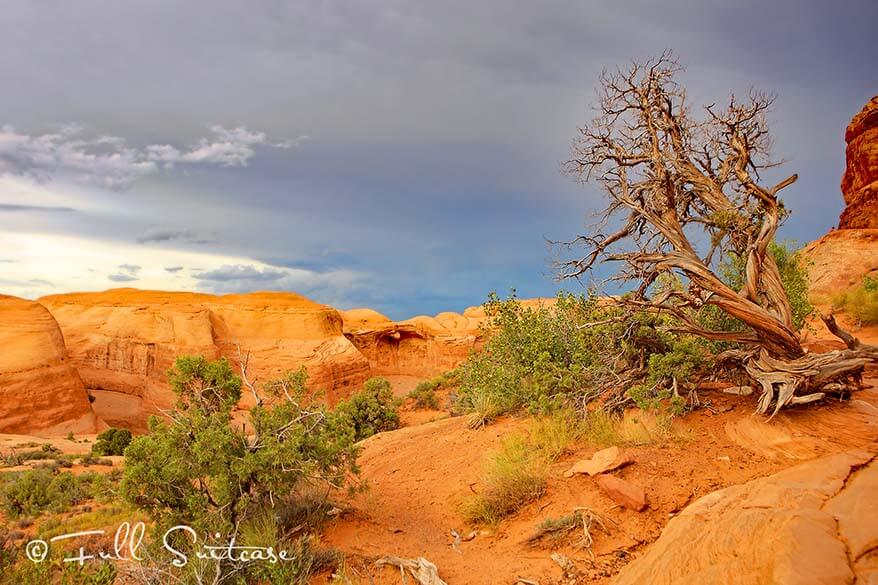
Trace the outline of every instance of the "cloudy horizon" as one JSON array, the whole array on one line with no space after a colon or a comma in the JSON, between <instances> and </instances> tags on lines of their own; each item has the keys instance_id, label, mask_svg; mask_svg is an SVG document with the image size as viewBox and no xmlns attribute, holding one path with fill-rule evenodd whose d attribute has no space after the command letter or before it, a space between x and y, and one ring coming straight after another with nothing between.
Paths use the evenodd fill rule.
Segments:
<instances>
[{"instance_id":1,"label":"cloudy horizon","mask_svg":"<svg viewBox=\"0 0 878 585\"><path fill-rule=\"evenodd\" d=\"M398 319L481 304L488 292L515 289L523 296L547 296L556 291L547 239L572 239L602 202L597 185L580 185L559 172L578 126L588 121L599 72L672 49L687 70L681 77L694 106L724 101L729 93L759 88L778 96L770 117L775 153L800 180L784 194L793 213L780 236L806 242L835 226L844 203L838 186L844 167L844 130L850 119L878 90L878 64L872 47L878 4L862 1L836 6L788 1L771 3L677 2L526 2L436 3L389 1L371 6L345 2L124 2L97 1L24 3L1 0L6 18L0 20L0 113L0 293L29 297L124 286L219 293L288 289L343 309L366 305Z\"/></svg>"}]
</instances>

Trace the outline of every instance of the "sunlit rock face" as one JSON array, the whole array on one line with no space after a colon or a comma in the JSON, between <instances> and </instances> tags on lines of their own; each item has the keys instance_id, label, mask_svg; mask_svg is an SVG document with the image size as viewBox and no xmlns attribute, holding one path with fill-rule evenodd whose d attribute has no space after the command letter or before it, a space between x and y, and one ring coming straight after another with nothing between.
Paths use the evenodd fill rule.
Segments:
<instances>
[{"instance_id":1,"label":"sunlit rock face","mask_svg":"<svg viewBox=\"0 0 878 585\"><path fill-rule=\"evenodd\" d=\"M846 169L840 185L847 206L840 217L839 229L878 229L878 96L876 96L853 118L846 131L845 139L847 144L846 155Z\"/></svg>"},{"instance_id":2,"label":"sunlit rock face","mask_svg":"<svg viewBox=\"0 0 878 585\"><path fill-rule=\"evenodd\" d=\"M846 169L841 182L841 188L846 206L840 217L839 228L831 231L820 239L809 244L804 250L809 274L811 295L816 302L826 304L835 295L861 283L864 277L878 275L878 95L853 118L846 131Z\"/></svg>"},{"instance_id":3,"label":"sunlit rock face","mask_svg":"<svg viewBox=\"0 0 878 585\"><path fill-rule=\"evenodd\" d=\"M372 373L376 375L401 375L423 377L430 377L454 368L464 360L472 350L481 346L482 334L480 327L485 320L484 312L479 308L469 308L462 314L446 312L433 317L419 316L405 321L395 322L381 314L369 309L356 309L342 312L345 335L369 361Z\"/></svg>"},{"instance_id":4,"label":"sunlit rock face","mask_svg":"<svg viewBox=\"0 0 878 585\"><path fill-rule=\"evenodd\" d=\"M337 310L292 293L257 293L219 296L195 293L117 289L104 292L54 295L39 299L58 321L65 337L70 356L87 388L120 392L143 398L144 406L165 408L175 401L167 382L167 372L178 355L201 355L213 359L225 356L238 364L238 349L250 355L249 376L261 381L303 366L308 370L310 387L325 391L330 403L345 396L369 376L369 362L343 335L341 317ZM245 392L240 406L250 406L251 396Z\"/></svg>"},{"instance_id":5,"label":"sunlit rock face","mask_svg":"<svg viewBox=\"0 0 878 585\"><path fill-rule=\"evenodd\" d=\"M83 383L68 357L62 333L56 321L45 307L35 302L0 294L0 400L0 433L58 434L95 432L98 423L92 409Z\"/></svg>"}]
</instances>

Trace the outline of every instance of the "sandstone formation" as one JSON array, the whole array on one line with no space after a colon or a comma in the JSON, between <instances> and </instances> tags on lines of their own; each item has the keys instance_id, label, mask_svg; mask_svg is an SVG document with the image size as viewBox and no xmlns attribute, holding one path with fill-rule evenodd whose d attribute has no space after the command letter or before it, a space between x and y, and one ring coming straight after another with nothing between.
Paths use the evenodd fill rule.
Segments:
<instances>
[{"instance_id":1,"label":"sandstone formation","mask_svg":"<svg viewBox=\"0 0 878 585\"><path fill-rule=\"evenodd\" d=\"M213 359L224 355L237 364L237 348L251 352L249 377L264 380L288 370L306 366L311 387L326 391L330 403L345 395L369 376L369 363L342 334L342 318L336 310L291 293L257 293L219 296L195 293L117 289L104 292L54 295L39 299L58 321L66 339L69 353L86 386L92 389L117 391L142 398L145 407L167 407L174 401L166 380L166 372L178 355L201 355ZM241 406L249 406L251 398L245 391Z\"/></svg>"},{"instance_id":2,"label":"sandstone formation","mask_svg":"<svg viewBox=\"0 0 878 585\"><path fill-rule=\"evenodd\" d=\"M43 306L35 302L0 294L0 409L0 432L7 433L65 434L69 432L88 433L96 431L98 422L93 412L84 386L76 370L68 358L62 333L56 321Z\"/></svg>"},{"instance_id":3,"label":"sandstone formation","mask_svg":"<svg viewBox=\"0 0 878 585\"><path fill-rule=\"evenodd\" d=\"M846 169L841 182L841 188L846 206L840 217L839 229L830 232L822 238L808 245L804 251L811 284L810 291L815 302L822 305L828 304L833 296L861 283L864 276L878 274L878 96L875 96L852 120L846 131Z\"/></svg>"},{"instance_id":4,"label":"sandstone formation","mask_svg":"<svg viewBox=\"0 0 878 585\"><path fill-rule=\"evenodd\" d=\"M371 309L361 308L341 312L344 323L345 335L369 361L373 375L402 375L424 377L433 376L454 368L467 358L471 351L480 349L484 341L484 326L490 322L482 305L465 309L463 313L441 312L434 317L420 316L397 322ZM519 300L523 306L531 308L554 305L555 299L534 298Z\"/></svg>"},{"instance_id":5,"label":"sandstone formation","mask_svg":"<svg viewBox=\"0 0 878 585\"><path fill-rule=\"evenodd\" d=\"M468 356L470 351L479 347L482 341L480 326L485 320L484 311L478 307L467 309L464 314L450 313L441 313L435 317L419 316L405 321L395 322L383 315L370 309L356 309L342 312L345 335L369 361L372 375L401 375L429 377L454 368Z\"/></svg>"},{"instance_id":6,"label":"sandstone formation","mask_svg":"<svg viewBox=\"0 0 878 585\"><path fill-rule=\"evenodd\" d=\"M872 520L878 517L878 461L875 454L863 451L849 451L802 464L773 475L717 491L701 498L668 523L661 536L646 553L623 569L615 581L616 585L653 584L700 585L706 583L718 584L759 585L766 583L781 585L878 583L878 523Z\"/></svg>"},{"instance_id":7,"label":"sandstone formation","mask_svg":"<svg viewBox=\"0 0 878 585\"><path fill-rule=\"evenodd\" d=\"M633 459L629 454L622 452L616 445L596 452L590 459L581 460L576 462L564 473L564 477L569 478L579 474L585 474L592 476L608 472L619 468L634 462Z\"/></svg>"},{"instance_id":8,"label":"sandstone formation","mask_svg":"<svg viewBox=\"0 0 878 585\"><path fill-rule=\"evenodd\" d=\"M861 283L866 275L878 276L878 229L846 229L831 231L820 239L810 243L803 250L810 283L809 290L814 301L820 304L827 304L833 296Z\"/></svg>"},{"instance_id":9,"label":"sandstone formation","mask_svg":"<svg viewBox=\"0 0 878 585\"><path fill-rule=\"evenodd\" d=\"M845 139L847 144L846 153L846 169L840 185L847 206L840 216L839 229L878 229L878 96L874 96L852 120L846 130Z\"/></svg>"}]
</instances>

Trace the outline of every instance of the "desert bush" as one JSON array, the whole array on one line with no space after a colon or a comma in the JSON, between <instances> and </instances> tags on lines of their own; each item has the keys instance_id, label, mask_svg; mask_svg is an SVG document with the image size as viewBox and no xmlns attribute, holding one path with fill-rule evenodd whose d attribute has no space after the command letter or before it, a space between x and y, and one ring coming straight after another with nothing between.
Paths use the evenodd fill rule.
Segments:
<instances>
[{"instance_id":1,"label":"desert bush","mask_svg":"<svg viewBox=\"0 0 878 585\"><path fill-rule=\"evenodd\" d=\"M439 377L419 383L409 394L409 398L413 399L415 408L420 409L437 409L439 405L436 390L440 388L442 384L442 378Z\"/></svg>"},{"instance_id":2,"label":"desert bush","mask_svg":"<svg viewBox=\"0 0 878 585\"><path fill-rule=\"evenodd\" d=\"M92 453L99 456L117 456L124 455L125 448L129 445L132 439L132 434L128 429L111 428L104 431L98 435L92 447Z\"/></svg>"},{"instance_id":3,"label":"desert bush","mask_svg":"<svg viewBox=\"0 0 878 585\"><path fill-rule=\"evenodd\" d=\"M655 408L666 404L672 413L680 413L687 405L684 395L693 390L700 379L710 373L714 355L733 346L679 333L680 319L671 315L629 311L603 303L591 293L577 296L561 292L552 304L529 308L518 301L514 293L505 301L492 292L484 306L488 320L485 326L486 343L483 351L471 355L455 372L460 384L456 408L473 413L474 427L487 423L503 413L526 410L532 413L548 412L573 405L584 411L586 405L597 399L602 409L617 411L632 403L642 408ZM801 328L813 310L807 296L807 279L804 264L792 243L771 243L770 249L777 263L792 308L794 327ZM740 331L744 325L709 303L687 316L706 329L721 331ZM719 265L717 271L728 285L737 289L743 282L744 259L731 253ZM686 287L676 277L666 275L651 285L656 296L670 288L683 292Z\"/></svg>"},{"instance_id":4,"label":"desert bush","mask_svg":"<svg viewBox=\"0 0 878 585\"><path fill-rule=\"evenodd\" d=\"M484 331L488 340L482 352L472 354L457 370L460 387L458 401L464 410L477 413L477 422L488 422L503 413L524 409L534 413L549 412L573 404L580 407L599 397L610 387L626 387L626 381L614 374L617 370L634 374L641 369L640 364L656 353L664 353L671 349L675 336L660 331L668 318L644 314L625 317L618 308L600 306L599 300L591 295L576 296L561 292L553 304L532 308L520 304L514 294L508 300L501 300L493 293L484 307L489 318Z\"/></svg>"},{"instance_id":5,"label":"desert bush","mask_svg":"<svg viewBox=\"0 0 878 585\"><path fill-rule=\"evenodd\" d=\"M537 499L544 493L548 468L548 460L540 451L536 449L522 436L513 436L504 441L501 449L489 457L484 478L484 486L480 494L463 502L461 512L466 521L472 524L494 524L517 511L526 504Z\"/></svg>"},{"instance_id":6,"label":"desert bush","mask_svg":"<svg viewBox=\"0 0 878 585\"><path fill-rule=\"evenodd\" d=\"M126 450L126 464L120 489L126 501L148 514L159 526L187 524L198 530L229 535L259 510L274 510L282 495L294 493L306 482L318 481L341 487L355 469L354 426L345 414L326 410L306 388L307 375L303 368L265 384L262 389L273 395L266 405L257 405L249 411L248 434L231 425L231 414L240 397L242 384L227 360L209 361L202 357L180 357L168 375L179 402L167 419L154 417L149 420L149 435L134 438Z\"/></svg>"},{"instance_id":7,"label":"desert bush","mask_svg":"<svg viewBox=\"0 0 878 585\"><path fill-rule=\"evenodd\" d=\"M313 576L320 572L338 565L341 555L335 550L321 547L315 538L308 534L285 537L286 529L274 514L262 513L254 517L242 527L240 541L243 546L267 547L271 545L276 551L283 550L290 552L291 561L276 563L252 563L244 568L245 582L304 584L310 583Z\"/></svg>"},{"instance_id":8,"label":"desert bush","mask_svg":"<svg viewBox=\"0 0 878 585\"><path fill-rule=\"evenodd\" d=\"M878 324L878 277L872 277L866 276L860 285L848 291L837 296L833 300L833 307L837 309L844 309L856 320L859 325L873 325Z\"/></svg>"},{"instance_id":9,"label":"desert bush","mask_svg":"<svg viewBox=\"0 0 878 585\"><path fill-rule=\"evenodd\" d=\"M48 510L56 512L64 511L71 506L79 504L94 497L96 485L103 481L96 474L88 473L76 476L69 472L54 473L47 469L33 469L14 474L4 479L0 488L0 506L9 517L16 518L23 515L34 516Z\"/></svg>"},{"instance_id":10,"label":"desert bush","mask_svg":"<svg viewBox=\"0 0 878 585\"><path fill-rule=\"evenodd\" d=\"M394 397L390 382L384 378L376 377L366 381L362 390L353 394L349 398L338 403L335 410L353 427L355 440L359 441L380 432L399 428L400 421L398 409L402 401Z\"/></svg>"}]
</instances>

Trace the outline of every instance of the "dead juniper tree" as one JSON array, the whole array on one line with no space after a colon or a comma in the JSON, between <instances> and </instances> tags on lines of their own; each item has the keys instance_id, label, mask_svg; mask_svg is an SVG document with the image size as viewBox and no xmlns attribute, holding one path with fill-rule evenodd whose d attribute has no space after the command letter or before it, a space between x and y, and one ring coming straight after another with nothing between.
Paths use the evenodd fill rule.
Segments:
<instances>
[{"instance_id":1,"label":"dead juniper tree","mask_svg":"<svg viewBox=\"0 0 878 585\"><path fill-rule=\"evenodd\" d=\"M740 367L763 390L757 411L777 413L783 405L813 402L830 393L845 393L858 379L866 362L878 359L878 347L867 346L839 328L831 316L823 318L830 330L846 342L846 350L809 355L793 325L791 306L769 247L786 212L778 195L797 180L794 174L771 186L763 184L759 172L776 165L769 158L770 138L765 116L774 99L753 91L743 102L732 96L726 107L706 106L700 119L693 116L684 89L674 78L681 68L668 52L660 57L601 75L597 117L580 129L565 171L583 181L593 180L599 183L610 200L593 232L568 243L585 254L559 264L561 278L578 278L601 262L615 263L619 268L612 280L636 284L633 292L615 301L627 310L664 314L673 318L673 331L738 345L717 358ZM734 291L714 271L722 256L733 253L746 261L742 288ZM698 311L710 304L746 325L739 331L712 330L697 319ZM663 279L672 279L683 286L657 286Z\"/></svg>"}]
</instances>

